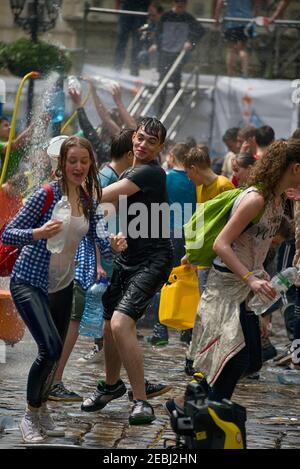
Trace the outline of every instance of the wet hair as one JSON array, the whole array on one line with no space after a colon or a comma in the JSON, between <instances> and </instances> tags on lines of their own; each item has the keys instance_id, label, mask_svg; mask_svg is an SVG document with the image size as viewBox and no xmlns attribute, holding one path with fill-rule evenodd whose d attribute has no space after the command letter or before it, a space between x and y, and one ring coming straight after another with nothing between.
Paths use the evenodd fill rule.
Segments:
<instances>
[{"instance_id":1,"label":"wet hair","mask_svg":"<svg viewBox=\"0 0 300 469\"><path fill-rule=\"evenodd\" d=\"M291 138L296 139L300 139L300 128L297 128L293 133L291 137Z\"/></svg>"},{"instance_id":2,"label":"wet hair","mask_svg":"<svg viewBox=\"0 0 300 469\"><path fill-rule=\"evenodd\" d=\"M133 150L133 148L132 137L134 133L134 129L122 129L119 134L115 135L112 139L111 148L111 158L117 161L121 159L124 155L125 154Z\"/></svg>"},{"instance_id":3,"label":"wet hair","mask_svg":"<svg viewBox=\"0 0 300 469\"><path fill-rule=\"evenodd\" d=\"M240 129L239 128L238 134L237 136L241 139L245 140L244 141L252 137L255 137L256 131L257 130L255 126L253 125L249 125L245 127Z\"/></svg>"},{"instance_id":4,"label":"wet hair","mask_svg":"<svg viewBox=\"0 0 300 469\"><path fill-rule=\"evenodd\" d=\"M179 163L183 164L184 162L185 157L189 151L189 146L184 143L177 143L171 148L170 153L174 155L176 159Z\"/></svg>"},{"instance_id":5,"label":"wet hair","mask_svg":"<svg viewBox=\"0 0 300 469\"><path fill-rule=\"evenodd\" d=\"M257 160L254 157L252 153L248 152L241 152L235 158L238 165L243 168L247 168L250 166L254 165Z\"/></svg>"},{"instance_id":6,"label":"wet hair","mask_svg":"<svg viewBox=\"0 0 300 469\"><path fill-rule=\"evenodd\" d=\"M261 159L256 162L251 171L247 183L248 186L258 185L263 195L266 200L275 197L275 191L284 173L292 163L300 163L300 141L296 139L290 139L286 141L276 141L269 146Z\"/></svg>"},{"instance_id":7,"label":"wet hair","mask_svg":"<svg viewBox=\"0 0 300 469\"><path fill-rule=\"evenodd\" d=\"M167 131L163 124L156 118L152 117L144 117L143 119L139 121L138 126L137 124L136 132L142 128L144 128L145 132L150 135L154 136L158 138L161 144L164 143L166 136Z\"/></svg>"},{"instance_id":8,"label":"wet hair","mask_svg":"<svg viewBox=\"0 0 300 469\"><path fill-rule=\"evenodd\" d=\"M265 125L255 130L255 137L257 145L261 147L265 147L269 145L274 141L275 137L275 133L272 127L268 126L269 125Z\"/></svg>"},{"instance_id":9,"label":"wet hair","mask_svg":"<svg viewBox=\"0 0 300 469\"><path fill-rule=\"evenodd\" d=\"M94 196L98 205L100 203L102 194L101 188L97 176L97 167L93 149L90 142L83 137L71 136L62 143L60 151L60 156L58 165L58 169L61 170L62 176L61 181L62 192L69 195L66 174L66 164L68 152L70 148L75 147L86 149L88 151L91 163L88 174L84 183L84 188L81 189L85 191L85 196L82 198L83 202L83 209L84 215L88 220L94 210ZM78 194L78 204L80 204L80 191Z\"/></svg>"},{"instance_id":10,"label":"wet hair","mask_svg":"<svg viewBox=\"0 0 300 469\"><path fill-rule=\"evenodd\" d=\"M224 143L227 141L231 140L236 141L237 139L238 134L240 130L241 129L237 127L233 127L226 130L222 138Z\"/></svg>"},{"instance_id":11,"label":"wet hair","mask_svg":"<svg viewBox=\"0 0 300 469\"><path fill-rule=\"evenodd\" d=\"M211 160L209 155L209 151L207 146L201 144L197 144L194 148L190 149L188 153L185 157L183 163L185 168L191 168L191 166L195 166L199 167L203 169L210 168L211 166Z\"/></svg>"}]
</instances>

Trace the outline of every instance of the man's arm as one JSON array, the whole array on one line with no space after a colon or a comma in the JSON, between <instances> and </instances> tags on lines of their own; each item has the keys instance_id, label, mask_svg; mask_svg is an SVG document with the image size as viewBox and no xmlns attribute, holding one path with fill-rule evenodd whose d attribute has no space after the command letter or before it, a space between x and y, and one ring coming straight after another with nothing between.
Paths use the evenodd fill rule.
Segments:
<instances>
[{"instance_id":1,"label":"man's arm","mask_svg":"<svg viewBox=\"0 0 300 469\"><path fill-rule=\"evenodd\" d=\"M140 189L135 183L125 178L112 184L102 189L102 194L101 203L109 202L112 203L118 201L119 196L130 196L140 191Z\"/></svg>"},{"instance_id":2,"label":"man's arm","mask_svg":"<svg viewBox=\"0 0 300 469\"><path fill-rule=\"evenodd\" d=\"M122 87L114 85L112 91L112 95L115 102L117 106L122 120L125 125L130 128L135 129L137 124L136 121L133 116L131 116L129 112L127 110L122 100L121 93L121 88Z\"/></svg>"},{"instance_id":3,"label":"man's arm","mask_svg":"<svg viewBox=\"0 0 300 469\"><path fill-rule=\"evenodd\" d=\"M91 81L89 81L91 91L95 106L98 115L102 121L106 126L108 129L111 136L113 136L119 133L121 129L120 128L113 120L110 115L109 112L98 95L95 87Z\"/></svg>"},{"instance_id":4,"label":"man's arm","mask_svg":"<svg viewBox=\"0 0 300 469\"><path fill-rule=\"evenodd\" d=\"M278 17L280 17L288 6L290 2L290 0L281 0L278 5L275 11L271 17L269 19L269 23L273 23Z\"/></svg>"},{"instance_id":5,"label":"man's arm","mask_svg":"<svg viewBox=\"0 0 300 469\"><path fill-rule=\"evenodd\" d=\"M214 18L216 21L217 25L219 24L222 10L224 5L224 0L218 0L216 3L215 11L214 14Z\"/></svg>"}]
</instances>

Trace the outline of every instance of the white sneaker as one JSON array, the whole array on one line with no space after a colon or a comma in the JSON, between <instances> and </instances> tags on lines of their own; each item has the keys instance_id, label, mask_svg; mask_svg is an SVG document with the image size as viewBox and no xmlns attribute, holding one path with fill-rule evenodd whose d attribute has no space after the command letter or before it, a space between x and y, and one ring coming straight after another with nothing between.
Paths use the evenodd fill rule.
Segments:
<instances>
[{"instance_id":1,"label":"white sneaker","mask_svg":"<svg viewBox=\"0 0 300 469\"><path fill-rule=\"evenodd\" d=\"M39 422L39 412L33 412L27 409L26 412L20 423L19 427L21 431L22 436L25 443L38 443L42 442L46 437L42 435Z\"/></svg>"},{"instance_id":2,"label":"white sneaker","mask_svg":"<svg viewBox=\"0 0 300 469\"><path fill-rule=\"evenodd\" d=\"M42 405L39 416L39 422L41 430L42 433L48 436L53 437L64 437L65 435L65 431L56 427L56 426L54 422L46 405Z\"/></svg>"},{"instance_id":3,"label":"white sneaker","mask_svg":"<svg viewBox=\"0 0 300 469\"><path fill-rule=\"evenodd\" d=\"M102 359L102 355L97 345L94 345L93 349L83 357L79 358L77 361L77 363L85 364L100 363Z\"/></svg>"}]
</instances>

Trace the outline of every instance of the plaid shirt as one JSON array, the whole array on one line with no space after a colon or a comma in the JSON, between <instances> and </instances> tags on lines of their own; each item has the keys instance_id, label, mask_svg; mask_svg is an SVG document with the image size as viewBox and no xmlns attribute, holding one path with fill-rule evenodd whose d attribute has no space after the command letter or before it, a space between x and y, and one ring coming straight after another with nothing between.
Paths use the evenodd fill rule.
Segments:
<instances>
[{"instance_id":1,"label":"plaid shirt","mask_svg":"<svg viewBox=\"0 0 300 469\"><path fill-rule=\"evenodd\" d=\"M86 291L96 280L96 258L95 243L85 236L81 241L75 256L75 262L76 266L75 273L75 279L81 286Z\"/></svg>"},{"instance_id":2,"label":"plaid shirt","mask_svg":"<svg viewBox=\"0 0 300 469\"><path fill-rule=\"evenodd\" d=\"M58 183L52 183L54 194L53 202L47 212L41 217L42 210L47 196L47 190L42 187L38 188L30 197L24 206L15 217L7 226L2 236L3 243L14 245L22 248L21 252L14 266L11 278L17 281L28 284L41 289L48 295L48 272L51 253L46 248L47 239L33 241L33 228L38 228L45 224L51 217L55 205L60 199L62 194ZM109 238L106 225L103 219L103 214L99 205L90 218L89 229L87 236L94 247L94 241L98 245L102 256L109 260L112 255ZM84 195L82 199L84 204Z\"/></svg>"}]
</instances>

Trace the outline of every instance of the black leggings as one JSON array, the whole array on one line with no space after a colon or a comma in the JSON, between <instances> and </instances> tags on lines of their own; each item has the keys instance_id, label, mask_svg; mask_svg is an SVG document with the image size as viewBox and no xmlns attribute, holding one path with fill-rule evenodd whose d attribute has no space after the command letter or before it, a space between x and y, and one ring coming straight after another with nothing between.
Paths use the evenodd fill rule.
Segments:
<instances>
[{"instance_id":1,"label":"black leggings","mask_svg":"<svg viewBox=\"0 0 300 469\"><path fill-rule=\"evenodd\" d=\"M245 303L240 304L240 320L245 340L245 347L232 358L227 363L211 389L209 393L209 399L220 402L223 398L230 399L233 393L238 380L246 374L258 371L262 367L261 344L259 318L253 313L246 312Z\"/></svg>"},{"instance_id":2,"label":"black leggings","mask_svg":"<svg viewBox=\"0 0 300 469\"><path fill-rule=\"evenodd\" d=\"M66 288L58 292L47 295L40 289L27 284L11 280L10 287L13 300L19 313L34 339L38 347L38 355L31 367L28 378L27 389L27 401L30 406L35 407L40 407L42 403L46 401L62 351L63 345L66 335L70 319L72 305L73 287L73 282Z\"/></svg>"}]
</instances>

